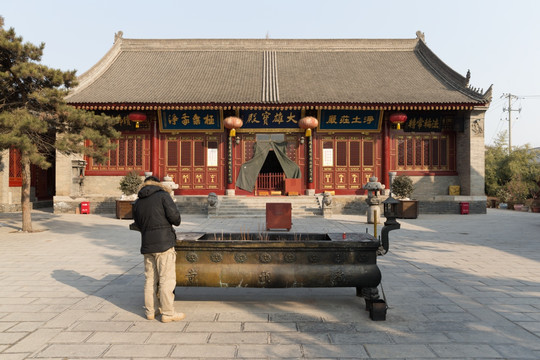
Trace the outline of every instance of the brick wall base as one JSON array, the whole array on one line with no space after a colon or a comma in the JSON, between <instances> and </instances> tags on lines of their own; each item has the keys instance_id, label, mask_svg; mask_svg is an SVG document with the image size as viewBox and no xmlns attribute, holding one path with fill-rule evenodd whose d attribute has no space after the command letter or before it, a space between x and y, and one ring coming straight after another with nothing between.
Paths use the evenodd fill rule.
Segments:
<instances>
[{"instance_id":1,"label":"brick wall base","mask_svg":"<svg viewBox=\"0 0 540 360\"><path fill-rule=\"evenodd\" d=\"M80 208L81 202L86 201L90 202L90 214L116 214L116 203L117 197L90 196L82 197L54 196L54 213L60 214L63 213L77 213ZM182 214L196 214L207 215L207 196L175 196L177 206Z\"/></svg>"},{"instance_id":2,"label":"brick wall base","mask_svg":"<svg viewBox=\"0 0 540 360\"><path fill-rule=\"evenodd\" d=\"M469 202L469 214L486 214L487 200L485 196L438 196L429 198L418 199L420 217L423 214L460 214L460 202ZM99 197L99 196L79 198L75 198L63 196L58 196L54 198L54 213L77 213L82 201L90 201L90 213L97 214L116 214L116 197ZM336 215L340 214L361 215L366 215L368 210L368 206L365 201L366 196L333 196L331 205L327 210L327 214ZM208 207L207 196L175 196L177 206L182 214L193 214L208 215ZM381 214L383 214L383 207L381 203ZM382 201L386 197L381 197Z\"/></svg>"}]
</instances>

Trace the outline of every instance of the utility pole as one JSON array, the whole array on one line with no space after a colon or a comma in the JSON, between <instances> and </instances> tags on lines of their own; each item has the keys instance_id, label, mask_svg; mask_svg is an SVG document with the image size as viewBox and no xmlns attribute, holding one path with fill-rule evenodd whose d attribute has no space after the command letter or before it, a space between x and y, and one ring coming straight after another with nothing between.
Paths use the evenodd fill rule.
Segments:
<instances>
[{"instance_id":1,"label":"utility pole","mask_svg":"<svg viewBox=\"0 0 540 360\"><path fill-rule=\"evenodd\" d=\"M512 111L516 111L520 112L521 108L517 110L516 109L512 109L512 105L511 103L512 99L518 99L518 96L517 96L510 93L506 94L503 94L502 97L507 97L508 99L508 108L503 108L503 111L508 111L509 116L508 117L509 124L508 139L508 150L509 154L511 153L512 149L512 138L511 134L512 126Z\"/></svg>"}]
</instances>

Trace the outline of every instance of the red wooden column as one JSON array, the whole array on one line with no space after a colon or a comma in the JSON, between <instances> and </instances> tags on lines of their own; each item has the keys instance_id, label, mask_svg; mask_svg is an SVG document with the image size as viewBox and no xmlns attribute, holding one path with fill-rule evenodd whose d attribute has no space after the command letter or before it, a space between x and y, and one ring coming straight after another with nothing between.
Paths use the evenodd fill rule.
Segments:
<instances>
[{"instance_id":1,"label":"red wooden column","mask_svg":"<svg viewBox=\"0 0 540 360\"><path fill-rule=\"evenodd\" d=\"M390 166L390 125L387 116L383 116L383 142L382 171L381 177L382 177L381 182L386 186L386 190L390 188L389 176Z\"/></svg>"},{"instance_id":2,"label":"red wooden column","mask_svg":"<svg viewBox=\"0 0 540 360\"><path fill-rule=\"evenodd\" d=\"M308 168L307 181L308 179L307 185L307 189L312 191L313 193L315 188L315 187L313 175L313 133L311 136L307 137L307 145L308 149L307 152L307 162Z\"/></svg>"},{"instance_id":3,"label":"red wooden column","mask_svg":"<svg viewBox=\"0 0 540 360\"><path fill-rule=\"evenodd\" d=\"M233 171L234 147L233 142L236 143L233 140L233 137L228 134L226 134L227 138L227 184L226 188L229 190L234 190L235 188L235 183L233 175Z\"/></svg>"},{"instance_id":4,"label":"red wooden column","mask_svg":"<svg viewBox=\"0 0 540 360\"><path fill-rule=\"evenodd\" d=\"M160 178L159 169L159 140L158 127L157 120L153 122L152 130L151 147L151 170L154 176Z\"/></svg>"}]
</instances>

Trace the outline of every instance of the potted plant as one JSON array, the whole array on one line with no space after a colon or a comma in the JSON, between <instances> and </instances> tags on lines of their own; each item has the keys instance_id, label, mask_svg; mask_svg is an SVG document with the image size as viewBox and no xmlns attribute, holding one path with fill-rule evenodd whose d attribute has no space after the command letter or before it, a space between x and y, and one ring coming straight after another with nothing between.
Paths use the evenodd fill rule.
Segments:
<instances>
[{"instance_id":1,"label":"potted plant","mask_svg":"<svg viewBox=\"0 0 540 360\"><path fill-rule=\"evenodd\" d=\"M120 185L119 187L123 194L120 200L116 200L116 217L119 219L133 219L132 210L132 204L137 198L137 193L143 181L137 172L133 170L124 176L120 181Z\"/></svg>"},{"instance_id":2,"label":"potted plant","mask_svg":"<svg viewBox=\"0 0 540 360\"><path fill-rule=\"evenodd\" d=\"M398 206L398 218L411 218L413 219L418 217L418 201L410 198L414 190L413 180L407 175L401 175L394 177L391 187L391 191L400 202Z\"/></svg>"}]
</instances>

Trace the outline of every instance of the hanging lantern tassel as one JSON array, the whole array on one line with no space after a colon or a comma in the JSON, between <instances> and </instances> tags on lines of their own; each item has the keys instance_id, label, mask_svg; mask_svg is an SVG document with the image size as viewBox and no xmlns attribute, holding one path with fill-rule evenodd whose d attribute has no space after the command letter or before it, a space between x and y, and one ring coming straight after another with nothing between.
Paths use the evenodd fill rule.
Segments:
<instances>
[{"instance_id":1,"label":"hanging lantern tassel","mask_svg":"<svg viewBox=\"0 0 540 360\"><path fill-rule=\"evenodd\" d=\"M235 130L234 128L230 130L229 136L231 137L235 137L236 135L236 128Z\"/></svg>"},{"instance_id":2,"label":"hanging lantern tassel","mask_svg":"<svg viewBox=\"0 0 540 360\"><path fill-rule=\"evenodd\" d=\"M311 135L311 129L309 128L307 128L305 134L306 137L310 137Z\"/></svg>"}]
</instances>

